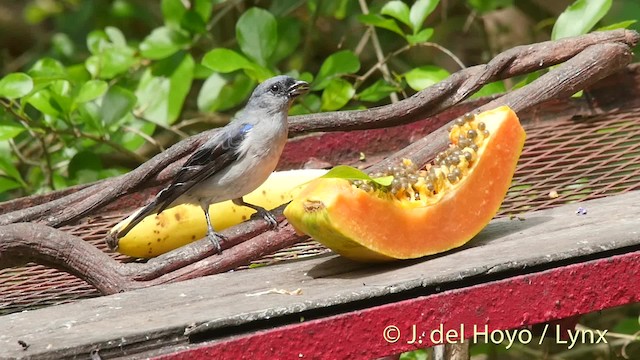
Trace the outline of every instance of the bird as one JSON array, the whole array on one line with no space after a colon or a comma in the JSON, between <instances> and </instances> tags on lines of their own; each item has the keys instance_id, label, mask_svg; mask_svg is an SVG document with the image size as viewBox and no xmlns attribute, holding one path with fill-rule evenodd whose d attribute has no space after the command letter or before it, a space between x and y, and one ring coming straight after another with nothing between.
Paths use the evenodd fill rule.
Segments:
<instances>
[{"instance_id":1,"label":"bird","mask_svg":"<svg viewBox=\"0 0 640 360\"><path fill-rule=\"evenodd\" d=\"M207 225L207 236L218 254L222 251L220 243L225 238L213 228L209 211L209 204L230 200L235 204L253 209L274 229L277 225L276 217L262 207L245 202L242 197L251 192L261 185L275 169L288 137L288 111L295 98L309 91L309 83L284 75L280 75L268 79L258 85L254 90L244 108L237 113L232 120L196 149L178 170L167 187L158 192L154 199L132 216L131 221L116 233L116 239L123 237L147 216L154 213L159 214L166 209L181 204L188 203L200 205L204 213Z\"/></svg>"}]
</instances>

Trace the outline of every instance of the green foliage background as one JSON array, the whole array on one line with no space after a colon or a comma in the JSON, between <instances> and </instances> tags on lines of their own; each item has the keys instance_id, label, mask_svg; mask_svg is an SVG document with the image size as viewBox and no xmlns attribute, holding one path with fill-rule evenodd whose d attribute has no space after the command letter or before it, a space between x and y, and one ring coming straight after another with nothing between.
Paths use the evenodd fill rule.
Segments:
<instances>
[{"instance_id":1,"label":"green foliage background","mask_svg":"<svg viewBox=\"0 0 640 360\"><path fill-rule=\"evenodd\" d=\"M369 107L401 99L435 83L464 66L485 62L497 53L514 45L585 33L597 25L606 14L608 25L628 18L631 13L640 14L640 6L633 1L592 0L578 0L568 9L569 2L492 0L443 1L281 0L268 1L210 0L32 0L1 3L0 34L0 168L0 200L63 188L126 172L187 135L208 128L225 124L246 99L257 83L281 72L312 82L312 92L291 109L293 114ZM488 84L477 96L505 91L516 82ZM632 21L613 26L638 26Z\"/></svg>"},{"instance_id":2,"label":"green foliage background","mask_svg":"<svg viewBox=\"0 0 640 360\"><path fill-rule=\"evenodd\" d=\"M258 82L282 72L311 82L312 92L291 108L292 114L370 107L396 101L437 82L463 67L486 62L498 53L512 46L582 34L605 25L607 29L626 27L640 30L640 3L636 0L423 0L394 1L372 0L161 0L17 0L0 2L0 201L30 194L41 193L124 173L190 134L227 123ZM494 358L536 358L550 349L518 349L505 352L498 346L478 346L473 351ZM639 330L636 307L612 312L616 321L604 325L628 335ZM476 96L487 95L523 85L537 76L533 75L487 85ZM424 358L426 352L405 353L404 358Z\"/></svg>"}]
</instances>

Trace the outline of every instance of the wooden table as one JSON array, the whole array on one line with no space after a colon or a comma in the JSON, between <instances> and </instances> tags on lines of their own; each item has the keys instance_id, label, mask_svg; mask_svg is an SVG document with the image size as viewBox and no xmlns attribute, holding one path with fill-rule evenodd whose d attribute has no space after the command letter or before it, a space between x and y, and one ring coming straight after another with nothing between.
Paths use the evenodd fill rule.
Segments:
<instances>
[{"instance_id":1,"label":"wooden table","mask_svg":"<svg viewBox=\"0 0 640 360\"><path fill-rule=\"evenodd\" d=\"M369 359L433 345L439 329L456 331L448 340L459 340L462 325L464 338L500 336L490 331L517 328L640 301L640 190L624 194L526 214L520 218L495 220L466 246L441 255L383 265L363 265L332 255L202 278L0 317L0 358L87 358L91 352L105 358L125 356L171 359ZM533 332L524 327L517 334L525 338L534 335L531 341L540 341ZM575 214L579 205L588 210L586 215ZM419 338L413 339L414 325ZM271 289L287 291L280 295ZM19 341L29 345L25 351Z\"/></svg>"}]
</instances>

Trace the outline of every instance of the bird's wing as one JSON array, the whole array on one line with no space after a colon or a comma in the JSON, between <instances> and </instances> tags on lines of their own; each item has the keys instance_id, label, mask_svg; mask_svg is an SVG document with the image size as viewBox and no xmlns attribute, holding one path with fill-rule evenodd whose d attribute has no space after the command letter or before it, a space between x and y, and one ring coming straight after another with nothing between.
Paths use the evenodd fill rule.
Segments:
<instances>
[{"instance_id":1,"label":"bird's wing","mask_svg":"<svg viewBox=\"0 0 640 360\"><path fill-rule=\"evenodd\" d=\"M118 237L125 236L130 230L147 216L153 213L159 213L166 209L170 204L197 184L212 176L238 159L240 145L252 128L251 124L242 123L236 126L232 125L225 127L211 139L199 147L185 162L174 177L171 184L157 194L154 200L141 209L123 229L118 231Z\"/></svg>"},{"instance_id":2,"label":"bird's wing","mask_svg":"<svg viewBox=\"0 0 640 360\"><path fill-rule=\"evenodd\" d=\"M192 154L179 170L170 185L158 194L156 198L160 206L156 213L161 212L180 196L188 191L197 184L212 176L238 159L240 155L238 150L242 142L253 127L251 124L241 124L240 126L230 127L228 131L222 131L220 135L204 144Z\"/></svg>"}]
</instances>

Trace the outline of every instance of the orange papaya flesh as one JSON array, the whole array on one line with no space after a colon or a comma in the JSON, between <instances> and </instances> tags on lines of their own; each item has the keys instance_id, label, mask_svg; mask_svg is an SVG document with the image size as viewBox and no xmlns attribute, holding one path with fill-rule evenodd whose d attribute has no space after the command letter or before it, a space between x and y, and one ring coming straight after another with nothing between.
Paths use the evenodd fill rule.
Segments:
<instances>
[{"instance_id":1,"label":"orange papaya flesh","mask_svg":"<svg viewBox=\"0 0 640 360\"><path fill-rule=\"evenodd\" d=\"M472 125L454 126L450 134L451 148L437 156L435 163L415 172L420 179L411 186L402 185L401 180L395 188L382 188L370 183L355 182L338 178L320 178L309 183L287 207L283 213L298 232L307 234L343 256L355 260L369 262L378 262L421 257L449 250L465 244L484 228L498 211L510 185L525 139L525 133L516 115L510 108L505 106L475 115L467 115L457 120L461 125L473 117ZM405 159L403 166L410 169L413 165ZM456 159L450 161L452 153ZM477 144L471 145L470 138Z\"/></svg>"}]
</instances>

